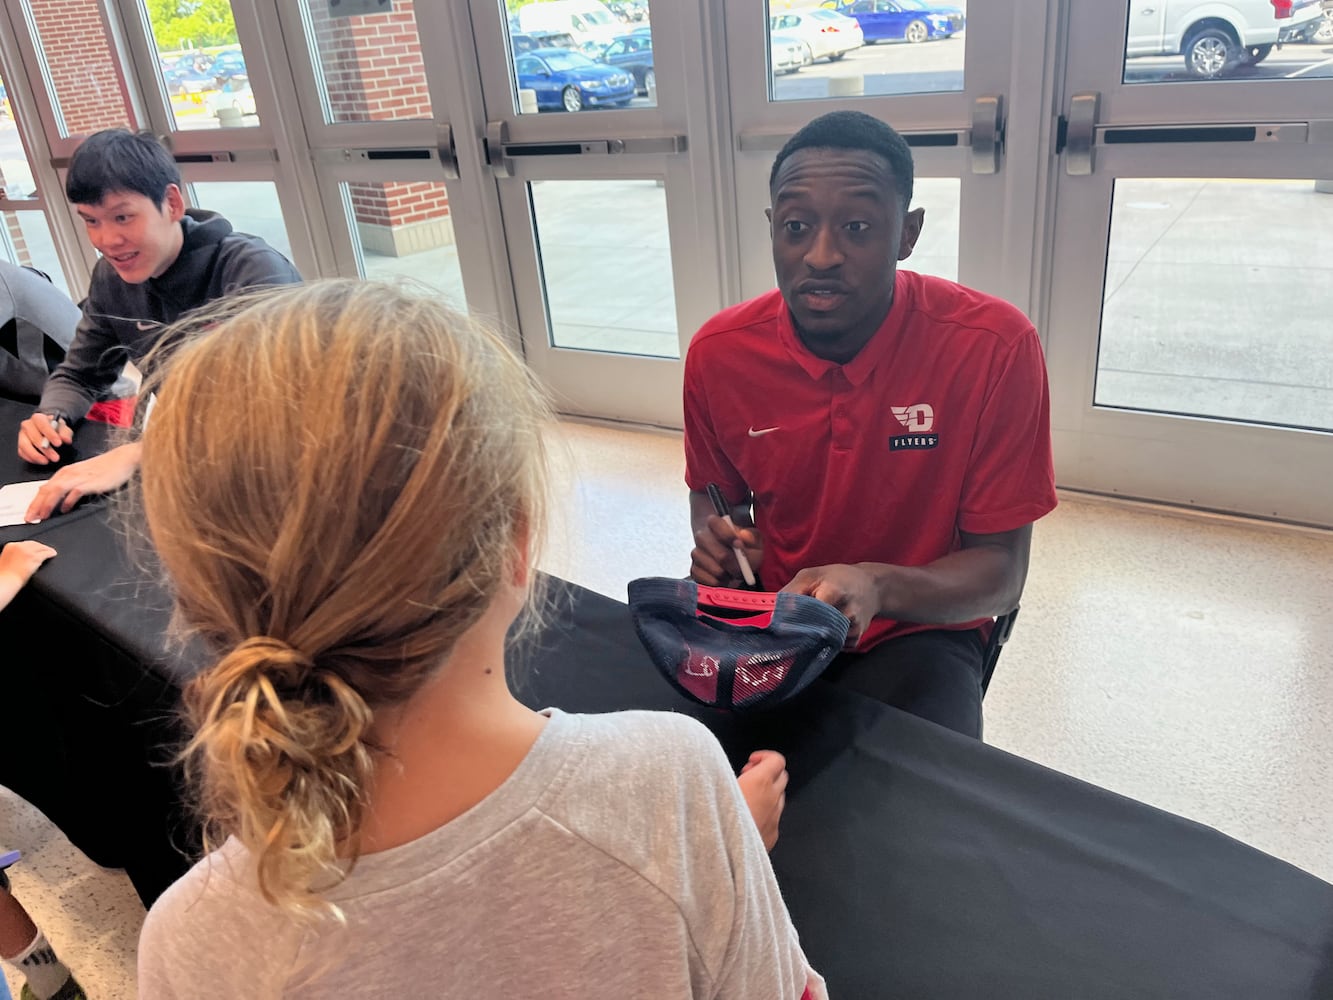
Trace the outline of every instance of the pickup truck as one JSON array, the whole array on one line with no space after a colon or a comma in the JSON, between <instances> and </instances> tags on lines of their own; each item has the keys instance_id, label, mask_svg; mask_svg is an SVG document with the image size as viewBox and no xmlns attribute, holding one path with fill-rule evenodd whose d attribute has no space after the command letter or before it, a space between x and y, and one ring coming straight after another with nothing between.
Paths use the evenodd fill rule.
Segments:
<instances>
[{"instance_id":1,"label":"pickup truck","mask_svg":"<svg viewBox=\"0 0 1333 1000\"><path fill-rule=\"evenodd\" d=\"M1181 54L1190 75L1200 79L1216 79L1244 65L1252 65L1267 57L1276 45L1309 39L1319 27L1322 16L1321 0L1131 0L1126 45L1126 57Z\"/></svg>"}]
</instances>

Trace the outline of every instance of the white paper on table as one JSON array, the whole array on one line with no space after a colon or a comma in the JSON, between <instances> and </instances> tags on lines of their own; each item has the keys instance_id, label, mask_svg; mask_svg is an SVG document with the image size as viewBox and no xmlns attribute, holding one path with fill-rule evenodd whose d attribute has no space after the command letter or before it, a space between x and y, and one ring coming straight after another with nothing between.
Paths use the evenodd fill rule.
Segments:
<instances>
[{"instance_id":1,"label":"white paper on table","mask_svg":"<svg viewBox=\"0 0 1333 1000\"><path fill-rule=\"evenodd\" d=\"M12 526L26 523L25 514L34 497L42 485L42 481L34 481L6 485L0 488L0 526Z\"/></svg>"}]
</instances>

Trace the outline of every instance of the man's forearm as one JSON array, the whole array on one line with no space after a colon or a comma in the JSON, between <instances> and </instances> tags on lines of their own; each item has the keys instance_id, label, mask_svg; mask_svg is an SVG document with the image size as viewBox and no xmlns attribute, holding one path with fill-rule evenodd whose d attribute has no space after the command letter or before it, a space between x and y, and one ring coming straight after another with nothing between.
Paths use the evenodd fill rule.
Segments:
<instances>
[{"instance_id":1,"label":"man's forearm","mask_svg":"<svg viewBox=\"0 0 1333 1000\"><path fill-rule=\"evenodd\" d=\"M72 423L83 419L96 400L96 396L76 378L63 377L59 369L47 379L36 411L46 413L59 413Z\"/></svg>"},{"instance_id":2,"label":"man's forearm","mask_svg":"<svg viewBox=\"0 0 1333 1000\"><path fill-rule=\"evenodd\" d=\"M1013 553L1001 546L984 545L953 552L925 566L913 567L871 563L857 564L874 578L880 601L879 615L896 620L941 625L959 624L1008 613L1019 602L1026 573L1026 560L1017 561Z\"/></svg>"},{"instance_id":3,"label":"man's forearm","mask_svg":"<svg viewBox=\"0 0 1333 1000\"><path fill-rule=\"evenodd\" d=\"M89 336L82 340L76 338L66 357L52 373L44 386L38 408L39 412L60 412L73 422L82 419L95 402L99 400L115 382L127 358L127 354L117 341Z\"/></svg>"}]
</instances>

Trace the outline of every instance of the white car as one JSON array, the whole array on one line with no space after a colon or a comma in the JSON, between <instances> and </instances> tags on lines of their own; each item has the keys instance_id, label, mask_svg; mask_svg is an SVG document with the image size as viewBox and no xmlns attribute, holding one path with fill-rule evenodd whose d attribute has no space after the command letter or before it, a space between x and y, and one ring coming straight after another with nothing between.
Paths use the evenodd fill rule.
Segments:
<instances>
[{"instance_id":1,"label":"white car","mask_svg":"<svg viewBox=\"0 0 1333 1000\"><path fill-rule=\"evenodd\" d=\"M796 36L778 33L770 35L770 66L772 74L795 73L808 63L808 47Z\"/></svg>"},{"instance_id":2,"label":"white car","mask_svg":"<svg viewBox=\"0 0 1333 1000\"><path fill-rule=\"evenodd\" d=\"M861 27L855 19L825 8L771 15L770 20L770 32L788 34L799 38L808 52L807 62L827 57L830 62L842 59L847 53L864 45L864 37Z\"/></svg>"},{"instance_id":3,"label":"white car","mask_svg":"<svg viewBox=\"0 0 1333 1000\"><path fill-rule=\"evenodd\" d=\"M244 116L258 114L254 94L248 81L248 77L243 75L234 75L224 82L210 100L210 109L216 117L224 109L231 109Z\"/></svg>"},{"instance_id":4,"label":"white car","mask_svg":"<svg viewBox=\"0 0 1333 1000\"><path fill-rule=\"evenodd\" d=\"M1314 31L1321 14L1321 0L1131 0L1127 34L1126 57L1183 54L1186 68L1192 76L1203 79L1214 79L1240 66L1253 65L1266 57L1278 43L1301 40Z\"/></svg>"}]
</instances>

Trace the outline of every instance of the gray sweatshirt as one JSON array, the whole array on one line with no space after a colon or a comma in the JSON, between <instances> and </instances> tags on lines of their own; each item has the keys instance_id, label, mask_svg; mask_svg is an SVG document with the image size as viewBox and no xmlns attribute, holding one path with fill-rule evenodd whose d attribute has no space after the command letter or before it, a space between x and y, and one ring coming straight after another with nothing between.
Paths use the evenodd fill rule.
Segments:
<instances>
[{"instance_id":1,"label":"gray sweatshirt","mask_svg":"<svg viewBox=\"0 0 1333 1000\"><path fill-rule=\"evenodd\" d=\"M182 221L184 240L178 259L161 275L138 285L123 281L109 262L101 258L94 267L88 295L82 304L82 316L66 356L47 381L38 408L44 412L59 411L72 420L80 420L113 384L128 360L138 361L156 344L164 328L192 310L238 290L300 282L300 275L285 257L258 237L234 232L229 222L216 212L190 209Z\"/></svg>"},{"instance_id":2,"label":"gray sweatshirt","mask_svg":"<svg viewBox=\"0 0 1333 1000\"><path fill-rule=\"evenodd\" d=\"M808 969L758 833L721 749L705 727L681 715L641 712L572 716L550 709L550 721L518 768L497 790L465 814L411 843L361 858L345 883L327 894L346 914L348 925L305 930L261 900L247 852L234 839L199 863L153 904L138 948L140 1000L365 996L473 1000L673 1000L678 997L735 1000L822 1000L824 981Z\"/></svg>"},{"instance_id":3,"label":"gray sweatshirt","mask_svg":"<svg viewBox=\"0 0 1333 1000\"><path fill-rule=\"evenodd\" d=\"M42 276L0 259L0 396L36 403L51 369L64 355L70 345L80 318L80 310L67 295Z\"/></svg>"}]
</instances>

